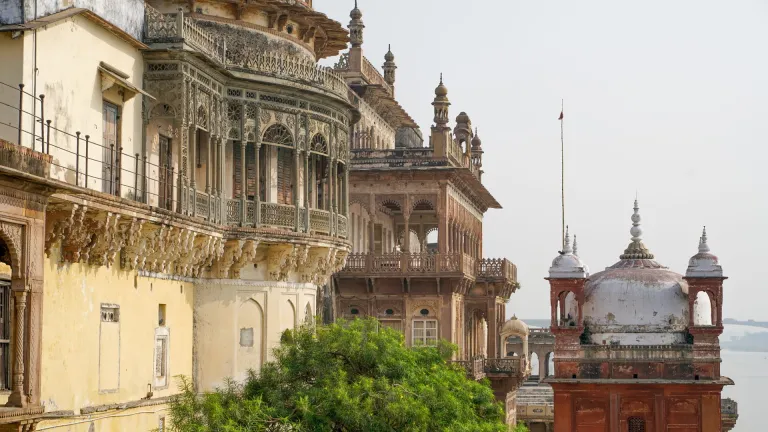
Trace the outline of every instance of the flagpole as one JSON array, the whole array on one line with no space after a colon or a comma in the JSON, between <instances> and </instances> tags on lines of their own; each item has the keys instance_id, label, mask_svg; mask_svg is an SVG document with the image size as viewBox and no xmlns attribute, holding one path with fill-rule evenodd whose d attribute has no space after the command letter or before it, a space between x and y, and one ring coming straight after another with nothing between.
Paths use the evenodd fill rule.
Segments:
<instances>
[{"instance_id":1,"label":"flagpole","mask_svg":"<svg viewBox=\"0 0 768 432\"><path fill-rule=\"evenodd\" d=\"M565 247L565 204L564 181L564 129L563 125L564 121L564 103L562 98L561 100L561 114L560 118L561 126L561 194L562 216L562 238L561 236L563 251Z\"/></svg>"}]
</instances>

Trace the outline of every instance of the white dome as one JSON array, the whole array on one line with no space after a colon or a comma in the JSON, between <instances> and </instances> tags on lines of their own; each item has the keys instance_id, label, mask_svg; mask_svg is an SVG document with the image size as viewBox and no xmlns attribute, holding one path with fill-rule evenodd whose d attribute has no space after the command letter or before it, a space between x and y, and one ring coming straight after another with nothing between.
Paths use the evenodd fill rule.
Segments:
<instances>
[{"instance_id":1,"label":"white dome","mask_svg":"<svg viewBox=\"0 0 768 432\"><path fill-rule=\"evenodd\" d=\"M644 345L665 345L686 342L688 319L688 286L681 275L671 271L654 260L654 256L642 242L641 236L639 208L635 201L631 232L632 241L620 257L620 261L603 271L593 275L585 286L585 301L583 307L584 325L592 343L599 344Z\"/></svg>"},{"instance_id":2,"label":"white dome","mask_svg":"<svg viewBox=\"0 0 768 432\"><path fill-rule=\"evenodd\" d=\"M585 325L588 329L592 343L601 344L618 343L624 345L654 345L680 343L685 342L688 315L687 284L679 274L670 271L652 260L623 260L615 265L592 276L585 287L585 300L583 313Z\"/></svg>"},{"instance_id":3,"label":"white dome","mask_svg":"<svg viewBox=\"0 0 768 432\"><path fill-rule=\"evenodd\" d=\"M566 230L565 246L563 250L552 262L549 272L549 277L553 279L566 279L585 278L589 277L589 269L574 252L570 245L570 235Z\"/></svg>"}]
</instances>

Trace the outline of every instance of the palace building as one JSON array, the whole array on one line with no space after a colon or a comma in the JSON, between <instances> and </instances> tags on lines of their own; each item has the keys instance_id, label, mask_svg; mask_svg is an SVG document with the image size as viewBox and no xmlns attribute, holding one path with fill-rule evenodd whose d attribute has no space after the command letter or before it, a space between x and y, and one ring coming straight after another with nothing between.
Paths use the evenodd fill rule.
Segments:
<instances>
[{"instance_id":1,"label":"palace building","mask_svg":"<svg viewBox=\"0 0 768 432\"><path fill-rule=\"evenodd\" d=\"M176 375L189 376L198 391L212 390L230 376L239 379L268 360L283 331L315 319L320 288L342 267L350 250L348 211L349 142L361 114L358 98L340 74L316 62L339 53L349 42L348 30L312 7L312 1L254 0L88 0L58 1L6 0L0 11L0 262L0 328L0 431L147 431L165 428L168 397L177 392Z\"/></svg>"},{"instance_id":2,"label":"palace building","mask_svg":"<svg viewBox=\"0 0 768 432\"><path fill-rule=\"evenodd\" d=\"M570 238L566 236L564 249L554 260L549 270L551 313L551 330L555 337L554 355L555 375L545 380L554 390L554 431L559 432L586 431L658 432L666 430L716 432L733 427L735 408L733 401L724 405L727 412L721 412L721 393L724 386L733 384L732 380L721 375L719 337L723 330L722 315L724 274L717 257L710 253L705 229L699 241L698 253L691 257L685 275L676 274L658 262L642 241L641 218L636 200L632 218L631 241L617 263L593 275L570 245Z\"/></svg>"},{"instance_id":3,"label":"palace building","mask_svg":"<svg viewBox=\"0 0 768 432\"><path fill-rule=\"evenodd\" d=\"M506 358L501 342L505 335L518 334L527 338L527 329L518 321L505 322L506 304L518 286L515 264L506 259L483 258L483 215L487 210L502 208L482 182L483 147L468 115L463 112L457 116L454 127L450 127L448 88L441 78L433 99L434 123L426 146L416 123L395 98L396 62L391 50L384 54L383 76L363 54L364 28L362 11L355 7L350 14L351 47L334 67L353 91L352 97L361 114L360 121L353 125L348 173L349 201L349 236L353 249L342 270L334 275L331 297L335 318L375 317L384 325L403 333L408 346L433 346L442 338L459 346L455 360L464 365L471 377L491 379L497 398L506 404L509 423L515 423L515 390L530 372L526 357Z\"/></svg>"}]
</instances>

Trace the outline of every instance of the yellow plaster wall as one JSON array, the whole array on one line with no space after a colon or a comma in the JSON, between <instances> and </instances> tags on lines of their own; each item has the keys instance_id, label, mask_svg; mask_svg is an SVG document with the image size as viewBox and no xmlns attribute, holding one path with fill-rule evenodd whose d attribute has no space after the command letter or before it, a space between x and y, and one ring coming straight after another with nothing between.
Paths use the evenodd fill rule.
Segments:
<instances>
[{"instance_id":1,"label":"yellow plaster wall","mask_svg":"<svg viewBox=\"0 0 768 432\"><path fill-rule=\"evenodd\" d=\"M41 421L35 431L78 432L146 432L158 429L161 417L166 419L166 429L167 431L170 420L166 404L151 406L100 413L92 415L78 416L71 418Z\"/></svg>"},{"instance_id":2,"label":"yellow plaster wall","mask_svg":"<svg viewBox=\"0 0 768 432\"><path fill-rule=\"evenodd\" d=\"M40 29L37 34L37 92L45 95L45 117L52 120L52 126L74 135L79 130L83 136L90 135L91 142L103 144L103 99L120 106L120 137L123 151L127 156L142 152L141 94L125 101L113 88L103 94L98 66L102 61L129 75L128 81L138 87L142 87L144 65L141 52L127 42L81 15L77 15L54 23ZM52 131L51 136L54 164L73 168L69 170L51 167L52 176L74 183L75 155L54 149L54 145L75 151L76 139ZM89 175L97 177L88 179L89 187L101 190L101 169L102 149L92 145L88 156L96 161L89 164ZM134 161L132 156L123 158L124 170L121 181L124 185L122 192L123 196L132 196L133 177ZM24 48L29 67L25 67L25 83L31 88L31 72L35 57L31 40L32 35L29 31L25 36ZM81 186L83 181L84 161L81 159ZM81 144L81 156L85 145Z\"/></svg>"},{"instance_id":3,"label":"yellow plaster wall","mask_svg":"<svg viewBox=\"0 0 768 432\"><path fill-rule=\"evenodd\" d=\"M208 391L222 385L225 378L246 379L248 369L259 370L264 361L273 360L272 351L279 343L283 330L300 325L304 322L308 306L314 318L316 303L316 287L311 284L287 282L265 282L254 280L212 280L204 284L199 284L195 290L195 322L196 378L199 391ZM254 346L241 346L241 330L253 328ZM250 271L244 267L242 277L248 279Z\"/></svg>"},{"instance_id":4,"label":"yellow plaster wall","mask_svg":"<svg viewBox=\"0 0 768 432\"><path fill-rule=\"evenodd\" d=\"M134 272L124 272L117 268L95 267L79 264L59 266L58 251L55 247L50 258L45 259L43 320L42 337L43 349L42 358L41 397L47 411L74 410L76 414L83 407L120 402L136 401L146 396L149 384L154 382L154 369L155 330L158 326L158 304L166 304L166 325L170 330L169 353L169 373L171 377L178 375L192 376L192 359L194 286L188 282L141 277ZM120 305L119 391L112 393L99 392L99 346L102 302ZM171 395L176 392L176 380L172 378L166 390L153 389L155 398Z\"/></svg>"},{"instance_id":5,"label":"yellow plaster wall","mask_svg":"<svg viewBox=\"0 0 768 432\"><path fill-rule=\"evenodd\" d=\"M13 107L17 107L19 102L18 98L19 94L16 86L22 82L22 70L23 38L11 38L11 32L0 33L0 61L3 65L0 69L0 90L0 102L11 105ZM0 138L15 143L18 139L16 126L18 123L18 112L5 105L0 105Z\"/></svg>"}]
</instances>

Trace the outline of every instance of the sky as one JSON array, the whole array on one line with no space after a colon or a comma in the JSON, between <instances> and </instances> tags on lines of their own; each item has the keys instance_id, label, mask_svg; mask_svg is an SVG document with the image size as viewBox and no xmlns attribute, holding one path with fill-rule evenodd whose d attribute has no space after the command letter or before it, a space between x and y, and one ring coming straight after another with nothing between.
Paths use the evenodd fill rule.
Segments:
<instances>
[{"instance_id":1,"label":"sky","mask_svg":"<svg viewBox=\"0 0 768 432\"><path fill-rule=\"evenodd\" d=\"M450 0L358 0L365 25L363 52L379 68L390 43L397 63L396 97L428 137L433 115L431 103L441 72L448 87L452 119L465 110L479 131L485 153L483 182L504 208L488 211L484 220L484 256L507 258L517 264L520 289L513 295L506 309L524 319L549 317L547 271L560 246L560 105L564 99L566 222L578 237L579 255L594 274L615 262L629 243L633 201L638 195L645 243L659 262L682 274L690 257L695 254L702 227L706 224L711 252L719 256L725 273L724 317L768 320L768 184L765 168L768 162L768 2L760 0L693 0L626 2L586 0L498 0L478 2ZM354 1L314 0L314 8L347 25Z\"/></svg>"}]
</instances>

